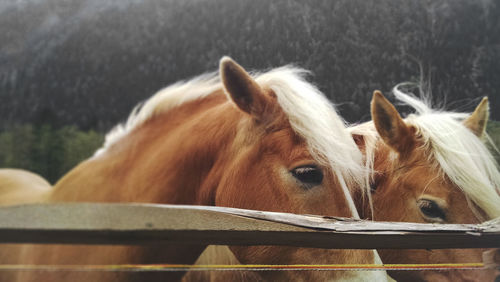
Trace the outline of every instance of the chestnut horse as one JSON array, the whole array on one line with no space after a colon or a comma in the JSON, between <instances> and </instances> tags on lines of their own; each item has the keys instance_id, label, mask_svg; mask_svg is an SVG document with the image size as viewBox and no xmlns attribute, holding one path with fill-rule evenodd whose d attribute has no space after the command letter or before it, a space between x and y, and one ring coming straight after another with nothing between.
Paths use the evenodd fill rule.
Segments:
<instances>
[{"instance_id":1,"label":"chestnut horse","mask_svg":"<svg viewBox=\"0 0 500 282\"><path fill-rule=\"evenodd\" d=\"M333 107L323 95L303 78L304 70L284 66L259 75L251 75L229 58L222 58L218 75L205 75L187 82L175 84L161 91L134 110L126 123L117 127L107 135L104 146L91 158L83 162L58 181L49 193L40 198L38 202L136 202L225 206L261 210L351 217L358 216L348 188L363 185L362 155ZM0 263L41 264L55 264L193 263L206 246L176 245L126 246L10 245L0 249ZM234 246L230 249L241 263L268 264L312 264L373 263L378 257L373 250L331 250L270 246ZM92 272L3 272L0 281L161 281L179 278L183 273L161 272L148 273ZM379 281L385 278L384 272L334 272L312 271L307 272L271 271L260 273L265 280L342 280Z\"/></svg>"},{"instance_id":2,"label":"chestnut horse","mask_svg":"<svg viewBox=\"0 0 500 282\"><path fill-rule=\"evenodd\" d=\"M380 92L375 92L372 101L372 121L350 128L353 137L365 156L365 165L371 173L367 177L367 191L355 190L355 202L363 218L384 221L399 221L429 223L475 223L500 216L500 198L497 191L500 186L500 178L494 158L482 140L488 118L488 102L486 97L471 115L446 112L433 110L422 102L396 90L395 94L398 99L419 110L418 114L409 116L406 120L402 119L392 104L384 98ZM383 263L444 263L481 262L483 249L457 250L379 250ZM493 281L497 272L490 270L455 270L451 271L395 271L389 272L394 278L403 281ZM238 264L237 259L223 246L210 246L197 262L199 264ZM195 281L200 278L215 280L243 280L252 281L256 278L250 273L201 273L189 272L184 281Z\"/></svg>"},{"instance_id":3,"label":"chestnut horse","mask_svg":"<svg viewBox=\"0 0 500 282\"><path fill-rule=\"evenodd\" d=\"M358 208L363 217L381 221L396 221L430 223L476 223L500 216L500 174L493 156L485 144L485 129L489 114L487 98L484 98L471 115L434 110L418 99L403 93L396 87L394 91L396 98L408 106L412 107L418 112L403 119L394 107L380 92L375 91L371 105L372 121L350 128L354 138L364 153L366 165L373 172L369 179L371 189L365 193L371 200L372 206L360 197L355 197ZM452 263L481 262L483 249L411 250L387 250L379 250L383 263ZM454 270L449 271L394 271L388 273L397 280L406 281L494 281L495 270Z\"/></svg>"}]
</instances>

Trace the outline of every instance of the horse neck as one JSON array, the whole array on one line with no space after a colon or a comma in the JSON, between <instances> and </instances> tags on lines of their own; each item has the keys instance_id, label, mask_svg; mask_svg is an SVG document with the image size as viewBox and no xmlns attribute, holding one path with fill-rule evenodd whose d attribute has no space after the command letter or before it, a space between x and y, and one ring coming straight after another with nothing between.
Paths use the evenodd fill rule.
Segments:
<instances>
[{"instance_id":1,"label":"horse neck","mask_svg":"<svg viewBox=\"0 0 500 282\"><path fill-rule=\"evenodd\" d=\"M214 193L220 173L216 168L225 157L225 151L235 134L235 127L242 115L227 100L223 93L215 93L202 99L188 102L148 120L115 143L100 156L87 160L70 172L57 183L50 200L57 201L149 202L161 203L214 205Z\"/></svg>"}]
</instances>

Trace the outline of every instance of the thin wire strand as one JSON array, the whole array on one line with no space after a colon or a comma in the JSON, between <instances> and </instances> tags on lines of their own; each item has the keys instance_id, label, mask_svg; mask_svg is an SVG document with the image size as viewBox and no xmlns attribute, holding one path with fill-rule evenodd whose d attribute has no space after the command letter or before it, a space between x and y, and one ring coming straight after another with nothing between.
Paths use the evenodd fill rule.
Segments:
<instances>
[{"instance_id":1,"label":"thin wire strand","mask_svg":"<svg viewBox=\"0 0 500 282\"><path fill-rule=\"evenodd\" d=\"M171 272L190 271L312 271L375 271L398 270L414 271L429 270L449 271L450 270L486 270L484 263L447 263L445 264L340 264L312 265L303 264L291 265L261 265L257 264L237 265L195 265L173 264L130 264L108 265L10 265L8 264L0 265L0 271L63 271L76 272L81 271L130 272L159 271Z\"/></svg>"}]
</instances>

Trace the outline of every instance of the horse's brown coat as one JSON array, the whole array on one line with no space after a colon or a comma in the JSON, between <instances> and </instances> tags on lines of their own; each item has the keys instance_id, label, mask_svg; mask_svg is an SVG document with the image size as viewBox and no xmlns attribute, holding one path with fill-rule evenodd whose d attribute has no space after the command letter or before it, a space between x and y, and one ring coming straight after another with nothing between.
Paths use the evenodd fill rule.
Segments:
<instances>
[{"instance_id":1,"label":"horse's brown coat","mask_svg":"<svg viewBox=\"0 0 500 282\"><path fill-rule=\"evenodd\" d=\"M429 158L430 152L423 146L420 137L407 129L410 128L400 116L390 102L384 98L380 92L375 92L372 102L372 118L381 139L376 145L373 186L374 190L372 194L373 204L373 215L367 201L363 201L358 196L358 208L365 218L371 218L375 220L386 221L418 222L422 223L431 222L420 211L416 201L420 199L427 199L435 201L446 213L445 223L480 223L471 209L465 195L443 174L435 160ZM481 262L483 249L444 249L442 250L379 250L383 263L462 263ZM389 272L396 280L407 281L493 281L496 274L493 270L476 271L458 270L448 271L397 271ZM483 133L487 117L487 103L483 100L476 111L465 123L469 127L479 134ZM379 124L389 124L390 130L386 130Z\"/></svg>"},{"instance_id":2,"label":"horse's brown coat","mask_svg":"<svg viewBox=\"0 0 500 282\"><path fill-rule=\"evenodd\" d=\"M160 113L148 119L97 156L82 163L58 181L44 201L51 202L85 201L92 202L131 202L214 205L274 211L343 216L348 217L352 215L335 174L331 169L318 164L312 156L304 139L294 132L271 90L260 88L242 68L229 59L223 59L221 67L222 80L225 88L203 98L186 102L169 111ZM24 245L1 248L0 263L87 264L158 263L193 263L205 246L163 246L141 247L109 246L66 246L58 245L44 246ZM282 247L232 247L233 252L242 263L273 264L322 263L373 263L373 251L328 250ZM11 276L0 276L0 281L160 281L179 278L182 273L59 273L10 272ZM263 272L264 278L272 280L316 280L363 277L364 273L340 272ZM306 191L289 171L294 168L305 164L316 165L322 169L324 176L323 183ZM232 100L228 100L223 91L227 91Z\"/></svg>"}]
</instances>

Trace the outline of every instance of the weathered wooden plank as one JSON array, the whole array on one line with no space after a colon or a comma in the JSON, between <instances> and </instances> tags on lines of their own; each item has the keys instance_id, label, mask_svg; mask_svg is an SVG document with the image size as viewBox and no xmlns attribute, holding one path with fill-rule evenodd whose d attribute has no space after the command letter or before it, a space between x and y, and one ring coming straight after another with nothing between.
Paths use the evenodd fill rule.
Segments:
<instances>
[{"instance_id":1,"label":"weathered wooden plank","mask_svg":"<svg viewBox=\"0 0 500 282\"><path fill-rule=\"evenodd\" d=\"M374 248L404 248L408 249L419 248L433 249L438 248L500 248L500 231L498 220L478 225L460 224L427 224L376 222L340 218L267 212L215 207L139 204L67 203L65 204L44 204L13 206L0 208L0 243L55 243L78 244L151 244L166 243L248 245L284 245L304 247L369 249Z\"/></svg>"}]
</instances>

